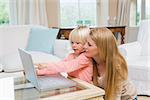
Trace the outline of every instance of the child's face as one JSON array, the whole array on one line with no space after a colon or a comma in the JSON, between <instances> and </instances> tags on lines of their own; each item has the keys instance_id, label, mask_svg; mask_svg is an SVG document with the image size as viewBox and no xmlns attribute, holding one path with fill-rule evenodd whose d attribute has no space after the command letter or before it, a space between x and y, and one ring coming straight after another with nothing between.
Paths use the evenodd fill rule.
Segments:
<instances>
[{"instance_id":1,"label":"child's face","mask_svg":"<svg viewBox=\"0 0 150 100\"><path fill-rule=\"evenodd\" d=\"M76 41L71 41L71 43L72 49L73 49L75 54L78 55L84 51L84 47L83 49L84 45L84 44L80 42Z\"/></svg>"}]
</instances>

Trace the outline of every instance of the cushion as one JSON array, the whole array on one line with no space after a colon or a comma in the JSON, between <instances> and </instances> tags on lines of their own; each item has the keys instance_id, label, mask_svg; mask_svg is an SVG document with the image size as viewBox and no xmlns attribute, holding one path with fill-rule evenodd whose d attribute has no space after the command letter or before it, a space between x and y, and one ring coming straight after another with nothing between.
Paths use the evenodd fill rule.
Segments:
<instances>
[{"instance_id":1,"label":"cushion","mask_svg":"<svg viewBox=\"0 0 150 100\"><path fill-rule=\"evenodd\" d=\"M32 27L30 33L27 46L26 49L26 50L31 51L39 51L47 53L51 53L53 52L53 48L54 44L57 34L59 31L59 29L50 29L45 27L41 27L35 26L37 27Z\"/></svg>"},{"instance_id":2,"label":"cushion","mask_svg":"<svg viewBox=\"0 0 150 100\"><path fill-rule=\"evenodd\" d=\"M128 65L129 77L135 85L136 87L137 85L137 90L138 94L145 95L150 95L150 90L149 92L150 88L150 84L149 86L150 80L150 59L149 61L150 56L136 56L138 57L134 57L127 60Z\"/></svg>"},{"instance_id":3,"label":"cushion","mask_svg":"<svg viewBox=\"0 0 150 100\"><path fill-rule=\"evenodd\" d=\"M119 46L119 49L122 55L127 59L134 56L140 56L141 54L141 44L138 42L133 42L131 43L123 44ZM133 54L133 52L134 52L134 53Z\"/></svg>"},{"instance_id":4,"label":"cushion","mask_svg":"<svg viewBox=\"0 0 150 100\"><path fill-rule=\"evenodd\" d=\"M127 60L128 68L129 72L129 76L131 79L138 80L144 80L142 81L150 80L150 59L149 61L150 56L138 56L128 59Z\"/></svg>"},{"instance_id":5,"label":"cushion","mask_svg":"<svg viewBox=\"0 0 150 100\"><path fill-rule=\"evenodd\" d=\"M67 56L68 54L68 52L69 54L71 50L71 46L69 40L62 40L56 39L54 49L54 55L59 56L57 57L63 58Z\"/></svg>"},{"instance_id":6,"label":"cushion","mask_svg":"<svg viewBox=\"0 0 150 100\"><path fill-rule=\"evenodd\" d=\"M142 20L140 25L138 35L138 39L137 39L141 44L142 48L141 53L141 55L146 56L144 55L149 55L150 57L150 45L149 47L150 41L150 27L149 29L150 25L150 20L148 19L144 20Z\"/></svg>"},{"instance_id":7,"label":"cushion","mask_svg":"<svg viewBox=\"0 0 150 100\"><path fill-rule=\"evenodd\" d=\"M9 72L22 71L23 69L20 57L18 52L13 52L13 53L3 56L3 68L5 72ZM35 51L35 52L33 51L28 52L32 55L33 61L35 63L45 63L58 61L61 59L57 57L52 55L53 54L42 53L44 52L39 52Z\"/></svg>"}]
</instances>

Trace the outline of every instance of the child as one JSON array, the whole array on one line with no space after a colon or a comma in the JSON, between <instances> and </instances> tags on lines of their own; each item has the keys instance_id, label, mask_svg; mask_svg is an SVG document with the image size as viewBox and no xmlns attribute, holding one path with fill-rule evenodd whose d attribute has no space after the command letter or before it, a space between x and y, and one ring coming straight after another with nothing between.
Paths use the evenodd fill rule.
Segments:
<instances>
[{"instance_id":1,"label":"child","mask_svg":"<svg viewBox=\"0 0 150 100\"><path fill-rule=\"evenodd\" d=\"M94 84L98 85L99 87L104 88L105 92L105 100L137 100L137 92L135 87L128 79L128 70L126 62L122 55L120 54L117 46L115 37L114 37L112 32L109 29L105 28L100 28L98 29L94 29L90 32L88 37L87 38L87 42L85 46L84 45L85 51L85 55L88 57L92 57L94 62L93 63L93 80Z\"/></svg>"},{"instance_id":2,"label":"child","mask_svg":"<svg viewBox=\"0 0 150 100\"><path fill-rule=\"evenodd\" d=\"M54 63L42 64L38 65L38 66L43 68L37 68L37 75L45 75L56 74L61 72L65 72L68 73L69 76L78 78L82 80L86 81L90 83L92 83L92 74L93 72L92 59L85 56L84 49L83 47L86 42L87 37L90 31L89 27L81 26L79 27L78 27L73 30L72 31L69 36L69 39L71 43L72 48L74 52L74 53L69 54L65 59L59 62Z\"/></svg>"}]
</instances>

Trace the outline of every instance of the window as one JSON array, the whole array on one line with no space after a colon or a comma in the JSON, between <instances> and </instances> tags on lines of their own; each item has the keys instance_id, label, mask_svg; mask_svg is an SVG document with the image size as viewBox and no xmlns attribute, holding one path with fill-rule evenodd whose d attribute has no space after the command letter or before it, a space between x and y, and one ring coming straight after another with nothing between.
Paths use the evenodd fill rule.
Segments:
<instances>
[{"instance_id":1,"label":"window","mask_svg":"<svg viewBox=\"0 0 150 100\"><path fill-rule=\"evenodd\" d=\"M149 12L150 8L150 0L131 0L130 16L130 26L139 26L141 20L146 19L150 19L150 10Z\"/></svg>"},{"instance_id":2,"label":"window","mask_svg":"<svg viewBox=\"0 0 150 100\"><path fill-rule=\"evenodd\" d=\"M79 24L86 25L90 25L95 26L96 24L96 0L60 0L60 19L61 27L68 27L75 26Z\"/></svg>"},{"instance_id":3,"label":"window","mask_svg":"<svg viewBox=\"0 0 150 100\"><path fill-rule=\"evenodd\" d=\"M137 4L136 7L137 5L136 9L137 7L136 12L136 25L139 25L141 18L141 2L142 4L141 0L137 0Z\"/></svg>"},{"instance_id":4,"label":"window","mask_svg":"<svg viewBox=\"0 0 150 100\"><path fill-rule=\"evenodd\" d=\"M8 24L9 22L9 0L0 0L0 25L4 24Z\"/></svg>"}]
</instances>

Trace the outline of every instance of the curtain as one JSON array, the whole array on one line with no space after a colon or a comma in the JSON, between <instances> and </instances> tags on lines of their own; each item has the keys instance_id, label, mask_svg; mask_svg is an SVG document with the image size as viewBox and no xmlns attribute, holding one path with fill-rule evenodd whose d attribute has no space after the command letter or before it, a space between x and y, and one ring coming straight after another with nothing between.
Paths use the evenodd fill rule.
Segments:
<instances>
[{"instance_id":1,"label":"curtain","mask_svg":"<svg viewBox=\"0 0 150 100\"><path fill-rule=\"evenodd\" d=\"M10 3L10 24L22 25L27 24L39 25L48 26L48 22L46 8L46 1L44 0L10 0L9 5Z\"/></svg>"},{"instance_id":2,"label":"curtain","mask_svg":"<svg viewBox=\"0 0 150 100\"><path fill-rule=\"evenodd\" d=\"M116 25L116 21L117 11L118 0L109 0L109 15L107 21L108 21L108 25Z\"/></svg>"},{"instance_id":3,"label":"curtain","mask_svg":"<svg viewBox=\"0 0 150 100\"><path fill-rule=\"evenodd\" d=\"M108 10L109 6L108 3L109 5L109 0L96 0L97 3L96 8L96 12L97 16L96 14L97 18L96 16L97 24L96 22L97 26L105 26L109 23L107 23L108 17Z\"/></svg>"},{"instance_id":4,"label":"curtain","mask_svg":"<svg viewBox=\"0 0 150 100\"><path fill-rule=\"evenodd\" d=\"M109 0L109 11L108 24L111 25L118 26L129 25L129 21L130 17L129 15L130 13L130 4L131 0Z\"/></svg>"},{"instance_id":5,"label":"curtain","mask_svg":"<svg viewBox=\"0 0 150 100\"><path fill-rule=\"evenodd\" d=\"M116 21L116 25L121 25L119 26L124 25L129 25L130 15L130 0L118 0L117 12Z\"/></svg>"}]
</instances>

